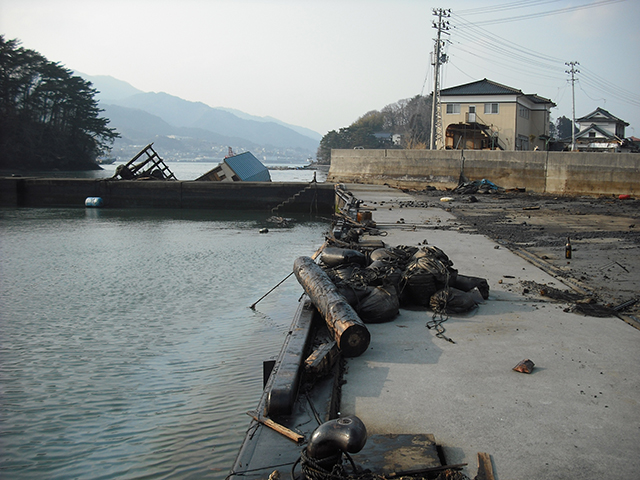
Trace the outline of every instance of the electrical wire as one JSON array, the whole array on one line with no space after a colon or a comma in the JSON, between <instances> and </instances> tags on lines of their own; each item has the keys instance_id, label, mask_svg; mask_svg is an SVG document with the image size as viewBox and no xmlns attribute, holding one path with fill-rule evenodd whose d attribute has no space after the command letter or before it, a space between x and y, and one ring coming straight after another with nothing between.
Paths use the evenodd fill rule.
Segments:
<instances>
[{"instance_id":1,"label":"electrical wire","mask_svg":"<svg viewBox=\"0 0 640 480\"><path fill-rule=\"evenodd\" d=\"M585 5L580 5L542 12L520 15L498 19L489 20L478 22L475 25L493 25L510 22L530 19L562 14L592 8L623 2L627 0L603 0Z\"/></svg>"},{"instance_id":2,"label":"electrical wire","mask_svg":"<svg viewBox=\"0 0 640 480\"><path fill-rule=\"evenodd\" d=\"M565 62L558 58L539 53L493 34L457 14L452 13L454 37L462 40L451 41L452 49L489 62L519 73L526 72L528 75L557 82L566 79ZM640 106L640 96L632 92L617 86L582 66L580 78L584 85L608 96L612 96L618 99L636 106ZM478 47L482 53L466 48L463 41ZM508 5L532 4L536 2L516 2ZM601 6L606 2L596 2L587 6ZM506 63L499 60L496 57L509 59Z\"/></svg>"},{"instance_id":3,"label":"electrical wire","mask_svg":"<svg viewBox=\"0 0 640 480\"><path fill-rule=\"evenodd\" d=\"M485 14L492 13L496 11L502 11L519 8L526 8L532 6L537 6L550 3L555 3L562 0L523 0L520 1L497 5L481 7L456 11L456 13L463 15Z\"/></svg>"},{"instance_id":4,"label":"electrical wire","mask_svg":"<svg viewBox=\"0 0 640 480\"><path fill-rule=\"evenodd\" d=\"M547 63L546 67L557 68L557 64L562 65L560 68L564 69L564 60L559 58L540 53L517 44L483 28L479 27L477 23L473 23L456 14L452 14L452 18L454 22L453 28L456 34L467 40L474 42L480 41L485 45L496 49L499 51L511 51L511 55L517 58L524 59L528 62L534 60L543 64Z\"/></svg>"},{"instance_id":5,"label":"electrical wire","mask_svg":"<svg viewBox=\"0 0 640 480\"><path fill-rule=\"evenodd\" d=\"M580 65L580 74L579 78L592 87L597 90L599 90L625 102L631 103L636 106L640 106L640 95L613 84L609 81L601 77L594 72Z\"/></svg>"}]
</instances>

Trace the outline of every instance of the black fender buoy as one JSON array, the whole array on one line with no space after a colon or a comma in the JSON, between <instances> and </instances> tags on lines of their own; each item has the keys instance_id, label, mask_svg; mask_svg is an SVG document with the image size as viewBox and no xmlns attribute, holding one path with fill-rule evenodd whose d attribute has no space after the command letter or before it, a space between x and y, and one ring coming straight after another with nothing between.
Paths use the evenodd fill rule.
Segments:
<instances>
[{"instance_id":1,"label":"black fender buoy","mask_svg":"<svg viewBox=\"0 0 640 480\"><path fill-rule=\"evenodd\" d=\"M329 421L324 423L314 430L306 448L306 452L307 456L317 461L325 459L337 459L336 463L341 460L342 453L357 453L365 446L367 438L367 432L364 424L357 416L347 416L341 418Z\"/></svg>"}]
</instances>

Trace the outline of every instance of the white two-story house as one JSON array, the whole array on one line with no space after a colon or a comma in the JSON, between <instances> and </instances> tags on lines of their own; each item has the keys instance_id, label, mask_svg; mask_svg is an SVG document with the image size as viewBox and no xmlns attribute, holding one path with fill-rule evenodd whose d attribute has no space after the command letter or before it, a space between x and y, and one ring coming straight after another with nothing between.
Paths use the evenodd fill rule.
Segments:
<instances>
[{"instance_id":1,"label":"white two-story house","mask_svg":"<svg viewBox=\"0 0 640 480\"><path fill-rule=\"evenodd\" d=\"M594 112L575 120L580 126L580 130L575 136L577 150L581 151L604 152L602 151L616 152L620 151L625 139L625 127L629 126L628 123L613 115L608 111L598 107Z\"/></svg>"}]
</instances>

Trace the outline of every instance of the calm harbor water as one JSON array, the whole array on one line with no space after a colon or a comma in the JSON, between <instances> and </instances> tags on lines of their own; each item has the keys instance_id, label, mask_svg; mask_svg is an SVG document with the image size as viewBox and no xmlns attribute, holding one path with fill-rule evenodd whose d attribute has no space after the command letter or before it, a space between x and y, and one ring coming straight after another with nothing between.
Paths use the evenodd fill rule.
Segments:
<instances>
[{"instance_id":1,"label":"calm harbor water","mask_svg":"<svg viewBox=\"0 0 640 480\"><path fill-rule=\"evenodd\" d=\"M229 471L250 420L246 412L256 407L262 388L262 361L277 356L303 290L292 277L251 310L249 306L289 273L296 256L312 254L320 245L328 225L319 220L301 219L288 229L271 228L268 234L258 234L268 215L206 211L77 209L0 209L0 478L15 479L131 479L198 478L223 479Z\"/></svg>"},{"instance_id":2,"label":"calm harbor water","mask_svg":"<svg viewBox=\"0 0 640 480\"><path fill-rule=\"evenodd\" d=\"M303 164L292 164L264 163L270 170L270 175L273 182L311 182L316 172L318 182L322 182L326 181L328 167L319 167L318 170L303 169ZM193 180L208 172L217 166L220 162L173 162L167 161L166 164L174 174L178 180ZM67 178L108 178L114 175L117 166L127 162L117 162L110 165L102 165L102 170L74 172L51 172L23 173L23 176L29 176ZM15 172L6 171L8 172L0 172L3 175L10 175Z\"/></svg>"}]
</instances>

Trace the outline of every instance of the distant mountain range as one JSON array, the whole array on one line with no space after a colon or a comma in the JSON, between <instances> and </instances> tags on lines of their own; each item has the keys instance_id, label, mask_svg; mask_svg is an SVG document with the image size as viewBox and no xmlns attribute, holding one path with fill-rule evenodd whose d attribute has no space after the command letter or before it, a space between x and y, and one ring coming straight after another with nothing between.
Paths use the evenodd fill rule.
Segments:
<instances>
[{"instance_id":1,"label":"distant mountain range","mask_svg":"<svg viewBox=\"0 0 640 480\"><path fill-rule=\"evenodd\" d=\"M110 120L109 126L116 129L121 136L115 143L112 154L117 157L119 162L125 162L146 145L153 142L155 150L166 160L204 160L219 161L226 155L230 146L235 152L250 151L263 161L276 161L284 163L296 163L315 156L322 136L318 133L306 128L287 124L272 117L259 117L229 108L213 108L201 102L192 102L164 93L142 92L128 83L109 76L91 76L78 72L74 73L91 82L98 91L97 98L104 117Z\"/></svg>"}]
</instances>

